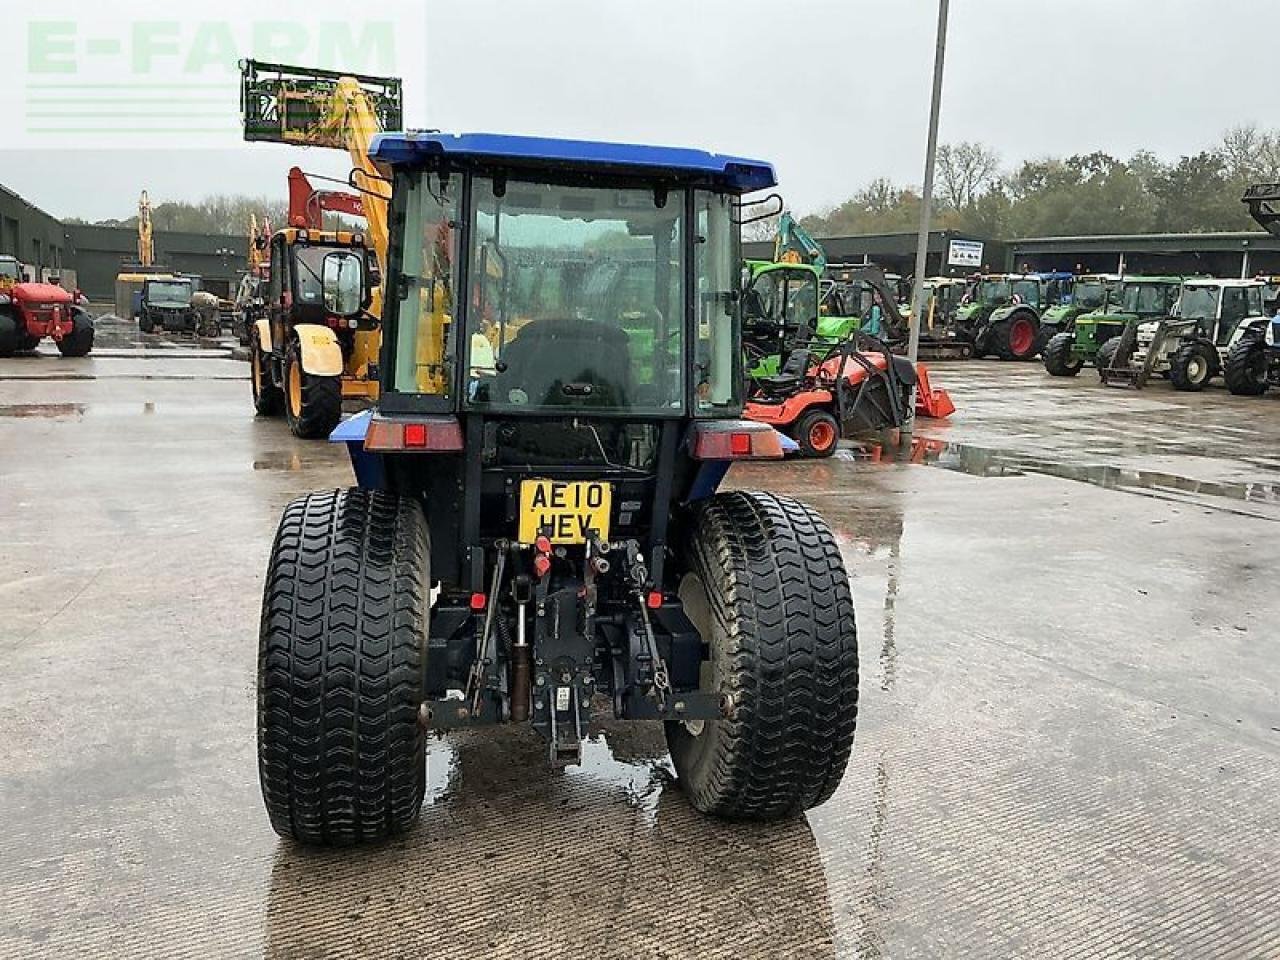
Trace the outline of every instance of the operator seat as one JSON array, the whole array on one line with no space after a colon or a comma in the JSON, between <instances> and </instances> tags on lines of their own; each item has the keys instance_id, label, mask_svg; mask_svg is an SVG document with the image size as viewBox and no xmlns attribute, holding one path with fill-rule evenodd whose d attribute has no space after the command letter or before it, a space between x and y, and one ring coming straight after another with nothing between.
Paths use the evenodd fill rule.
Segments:
<instances>
[{"instance_id":1,"label":"operator seat","mask_svg":"<svg viewBox=\"0 0 1280 960\"><path fill-rule=\"evenodd\" d=\"M634 390L629 340L625 331L614 325L595 320L557 317L533 320L521 328L517 337L502 350L493 399L500 403L507 403L513 391L523 391L529 404L611 407L626 407L632 399Z\"/></svg>"}]
</instances>

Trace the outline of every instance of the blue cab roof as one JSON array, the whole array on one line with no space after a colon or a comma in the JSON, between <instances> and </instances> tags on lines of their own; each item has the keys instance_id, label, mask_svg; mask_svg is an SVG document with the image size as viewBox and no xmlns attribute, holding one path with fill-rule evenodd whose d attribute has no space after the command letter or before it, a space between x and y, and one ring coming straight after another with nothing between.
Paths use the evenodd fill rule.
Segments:
<instances>
[{"instance_id":1,"label":"blue cab roof","mask_svg":"<svg viewBox=\"0 0 1280 960\"><path fill-rule=\"evenodd\" d=\"M436 166L447 158L461 166L505 161L514 166L646 175L669 175L678 179L704 183L729 192L744 193L777 185L776 175L770 163L740 157L716 154L696 149L482 133L408 132L379 133L372 142L369 156L388 165Z\"/></svg>"}]
</instances>

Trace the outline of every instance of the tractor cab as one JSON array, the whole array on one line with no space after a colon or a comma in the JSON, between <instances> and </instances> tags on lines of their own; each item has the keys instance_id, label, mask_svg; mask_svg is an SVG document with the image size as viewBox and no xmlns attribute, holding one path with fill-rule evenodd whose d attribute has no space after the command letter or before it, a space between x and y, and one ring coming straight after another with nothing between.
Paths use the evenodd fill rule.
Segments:
<instances>
[{"instance_id":1,"label":"tractor cab","mask_svg":"<svg viewBox=\"0 0 1280 960\"><path fill-rule=\"evenodd\" d=\"M271 241L269 266L266 272L266 295L273 335L283 339L289 326L299 323L315 323L341 333L358 328L372 300L377 283L376 260L366 245L363 234L288 228L275 233Z\"/></svg>"},{"instance_id":2,"label":"tractor cab","mask_svg":"<svg viewBox=\"0 0 1280 960\"><path fill-rule=\"evenodd\" d=\"M20 265L16 258L9 256L0 256L0 292L6 292L22 281L22 274Z\"/></svg>"},{"instance_id":3,"label":"tractor cab","mask_svg":"<svg viewBox=\"0 0 1280 960\"><path fill-rule=\"evenodd\" d=\"M829 314L845 315L842 309L831 310L830 292L822 289L820 269L812 265L793 262L745 261L743 273L742 322L744 339L752 368L764 373L776 373L782 356L795 344L811 340L819 333L821 306L825 301Z\"/></svg>"}]
</instances>

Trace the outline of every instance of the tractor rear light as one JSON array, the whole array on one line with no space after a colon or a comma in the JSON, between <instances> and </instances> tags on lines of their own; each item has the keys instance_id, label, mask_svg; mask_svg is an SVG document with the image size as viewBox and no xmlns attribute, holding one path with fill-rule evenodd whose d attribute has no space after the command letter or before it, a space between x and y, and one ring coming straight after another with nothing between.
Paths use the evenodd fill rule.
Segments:
<instances>
[{"instance_id":1,"label":"tractor rear light","mask_svg":"<svg viewBox=\"0 0 1280 960\"><path fill-rule=\"evenodd\" d=\"M651 609L658 609L663 605L664 599L663 594L659 591L654 590L648 593L646 600L647 607Z\"/></svg>"},{"instance_id":2,"label":"tractor rear light","mask_svg":"<svg viewBox=\"0 0 1280 960\"><path fill-rule=\"evenodd\" d=\"M692 458L702 460L769 459L781 459L783 455L782 443L776 431L766 424L749 421L720 421L694 424L689 442Z\"/></svg>"},{"instance_id":3,"label":"tractor rear light","mask_svg":"<svg viewBox=\"0 0 1280 960\"><path fill-rule=\"evenodd\" d=\"M442 417L415 419L384 418L375 416L370 422L365 436L364 449L371 452L401 452L409 450L424 452L457 452L463 449L462 428L455 417Z\"/></svg>"},{"instance_id":4,"label":"tractor rear light","mask_svg":"<svg viewBox=\"0 0 1280 960\"><path fill-rule=\"evenodd\" d=\"M487 597L485 593L481 592L473 592L470 597L469 605L471 610L476 611L481 611L485 609L487 605Z\"/></svg>"},{"instance_id":5,"label":"tractor rear light","mask_svg":"<svg viewBox=\"0 0 1280 960\"><path fill-rule=\"evenodd\" d=\"M552 563L549 555L540 552L534 559L533 563L535 574L539 579L543 578L549 573Z\"/></svg>"},{"instance_id":6,"label":"tractor rear light","mask_svg":"<svg viewBox=\"0 0 1280 960\"><path fill-rule=\"evenodd\" d=\"M537 537L535 541L535 547L538 552L543 553L549 553L552 548L552 544L550 540L547 536L543 535Z\"/></svg>"}]
</instances>

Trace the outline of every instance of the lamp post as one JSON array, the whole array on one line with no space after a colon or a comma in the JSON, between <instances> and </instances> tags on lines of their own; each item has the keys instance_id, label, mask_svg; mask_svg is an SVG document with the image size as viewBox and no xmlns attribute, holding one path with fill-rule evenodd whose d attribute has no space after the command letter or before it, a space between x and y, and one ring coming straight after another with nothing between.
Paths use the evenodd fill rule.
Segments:
<instances>
[{"instance_id":1,"label":"lamp post","mask_svg":"<svg viewBox=\"0 0 1280 960\"><path fill-rule=\"evenodd\" d=\"M924 279L927 268L928 245L930 232L934 181L950 0L939 0L939 10L931 105L921 209L914 275L908 354L913 367L917 361L924 304ZM910 445L914 426L916 387L912 387L906 428L902 432L901 440L904 445Z\"/></svg>"}]
</instances>

